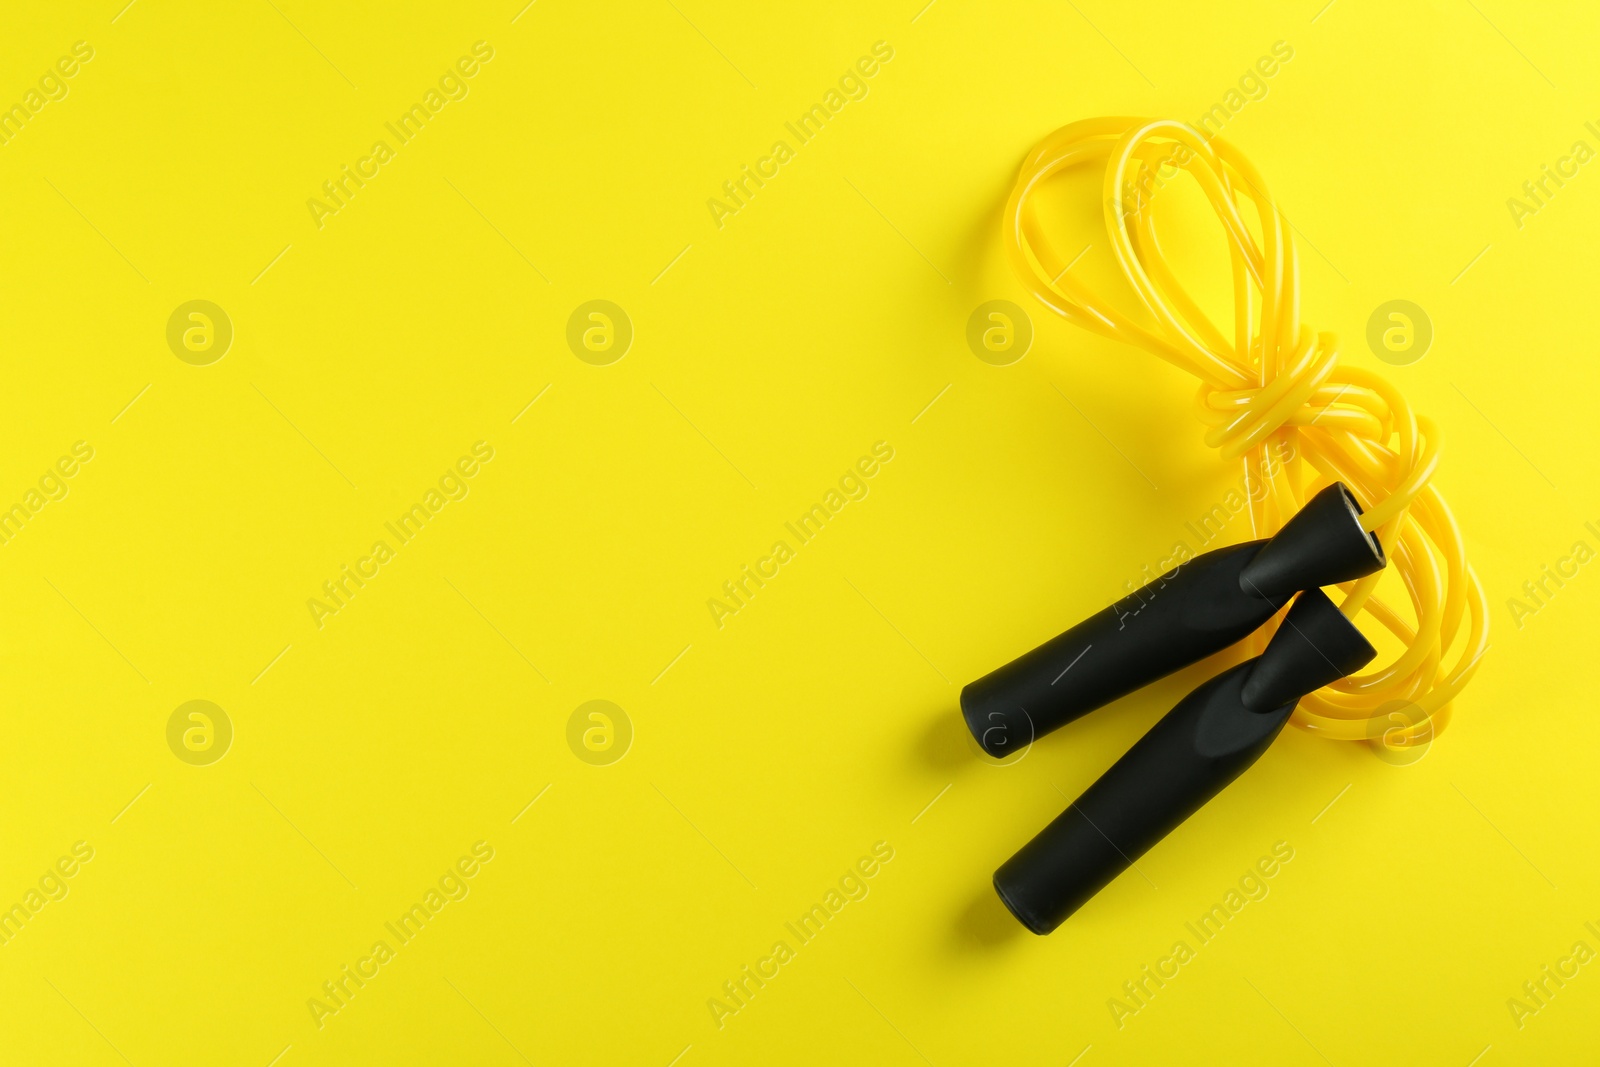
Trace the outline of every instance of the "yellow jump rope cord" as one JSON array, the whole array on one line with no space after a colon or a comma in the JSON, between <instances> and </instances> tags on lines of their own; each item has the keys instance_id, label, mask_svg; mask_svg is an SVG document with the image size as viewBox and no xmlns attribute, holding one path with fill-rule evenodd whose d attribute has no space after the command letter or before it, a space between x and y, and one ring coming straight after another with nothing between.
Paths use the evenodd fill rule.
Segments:
<instances>
[{"instance_id":1,"label":"yellow jump rope cord","mask_svg":"<svg viewBox=\"0 0 1600 1067\"><path fill-rule=\"evenodd\" d=\"M1300 322L1299 267L1290 227L1255 168L1232 146L1178 121L1107 117L1065 125L1036 146L1023 165L1003 218L1009 263L1025 286L1046 306L1076 325L1160 356L1199 379L1196 409L1208 444L1246 465L1254 537L1268 537L1316 491L1334 480L1346 482L1365 509L1361 524L1377 534L1412 603L1411 622L1373 594L1382 573L1345 585L1341 610L1354 621L1364 611L1405 646L1394 660L1369 673L1344 679L1303 699L1291 721L1332 740L1383 738L1392 746L1425 743L1448 725L1453 701L1471 678L1488 647L1487 600L1466 556L1455 518L1430 480L1439 460L1439 431L1432 421L1415 413L1392 385L1372 372L1338 365L1337 339ZM1112 250L1128 282L1154 320L1154 330L1136 323L1077 282L1045 239L1029 200L1045 180L1074 166L1103 162L1105 221ZM1198 182L1226 232L1232 264L1235 314L1231 342L1190 297L1163 258L1151 211L1159 188L1185 173ZM1259 246L1239 208L1248 200L1258 221ZM1467 633L1452 667L1444 666L1465 619ZM1266 628L1249 639L1255 654L1271 635Z\"/></svg>"}]
</instances>

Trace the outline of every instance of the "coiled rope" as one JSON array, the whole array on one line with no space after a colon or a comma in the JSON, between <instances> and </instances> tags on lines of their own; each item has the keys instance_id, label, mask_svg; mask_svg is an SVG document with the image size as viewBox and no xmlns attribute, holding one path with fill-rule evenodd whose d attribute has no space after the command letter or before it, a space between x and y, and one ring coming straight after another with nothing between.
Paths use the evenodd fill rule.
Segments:
<instances>
[{"instance_id":1,"label":"coiled rope","mask_svg":"<svg viewBox=\"0 0 1600 1067\"><path fill-rule=\"evenodd\" d=\"M1376 533L1411 602L1411 621L1373 594L1382 573L1343 586L1342 611L1355 622L1363 611L1400 641L1399 655L1369 673L1343 679L1302 700L1291 721L1332 740L1379 739L1393 748L1424 746L1448 724L1453 703L1488 649L1487 600L1468 561L1454 516L1430 481L1439 461L1439 431L1432 421L1415 413L1391 384L1371 371L1339 365L1337 339L1301 323L1298 263L1291 228L1255 167L1232 145L1178 121L1107 117L1069 124L1044 139L1025 160L1004 216L1004 242L1012 268L1030 292L1053 311L1082 328L1148 350L1199 379L1196 408L1208 444L1245 465L1254 537L1268 537L1314 493L1336 479L1349 486L1363 507L1362 526ZM1133 321L1078 282L1043 234L1030 200L1045 180L1074 166L1103 162L1105 224L1116 263L1154 321L1153 329ZM1186 291L1163 257L1151 210L1161 188L1183 173L1194 179L1210 202L1229 242L1234 292L1233 338L1230 342ZM1241 201L1250 201L1261 237L1259 245L1241 213ZM1444 665L1466 621L1466 635L1452 666ZM1263 648L1270 631L1253 635L1253 654ZM1292 460L1269 462L1267 449Z\"/></svg>"}]
</instances>

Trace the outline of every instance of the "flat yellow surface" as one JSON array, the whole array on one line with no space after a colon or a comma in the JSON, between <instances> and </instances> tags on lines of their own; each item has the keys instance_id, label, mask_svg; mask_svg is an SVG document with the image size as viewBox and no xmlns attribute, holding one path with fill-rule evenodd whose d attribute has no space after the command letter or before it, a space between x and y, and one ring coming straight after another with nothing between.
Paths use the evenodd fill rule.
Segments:
<instances>
[{"instance_id":1,"label":"flat yellow surface","mask_svg":"<svg viewBox=\"0 0 1600 1067\"><path fill-rule=\"evenodd\" d=\"M0 18L2 116L0 508L3 684L0 892L0 1058L16 1064L751 1064L1577 1063L1591 1059L1600 1028L1595 681L1600 572L1584 562L1600 547L1594 344L1600 164L1570 162L1576 141L1600 150L1599 15L1593 5L1341 0L1293 4L857 2L782 7L717 0L417 4L107 0L8 7ZM1448 438L1440 475L1493 604L1493 648L1445 734L1411 766L1290 730L1258 766L1048 939L1023 933L992 896L989 874L1220 661L1198 666L1047 738L1015 766L990 766L963 740L958 688L1117 597L1240 481L1201 441L1186 376L1028 308L1032 348L1006 367L976 358L965 330L980 303L1027 300L1000 257L1000 211L1023 153L1057 125L1098 114L1199 116L1216 104L1300 231L1308 320L1345 338L1345 360L1387 372ZM1385 368L1364 342L1373 309L1400 298L1424 308L1435 336L1421 361ZM1110 276L1089 180L1059 233L1089 247L1078 270ZM1570 174L1526 212L1507 206L1549 164ZM1230 922L1204 943L1187 926L1241 887ZM805 540L788 527L820 503L831 517ZM1268 79L1249 73L1280 41L1293 53ZM816 104L823 128L791 128ZM1216 543L1250 536L1241 516Z\"/></svg>"}]
</instances>

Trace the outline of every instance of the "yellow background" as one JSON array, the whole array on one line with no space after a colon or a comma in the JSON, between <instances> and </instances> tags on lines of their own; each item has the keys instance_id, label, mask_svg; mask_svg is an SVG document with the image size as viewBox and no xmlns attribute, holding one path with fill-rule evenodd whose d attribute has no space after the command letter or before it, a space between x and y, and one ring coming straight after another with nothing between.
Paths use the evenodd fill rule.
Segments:
<instances>
[{"instance_id":1,"label":"yellow background","mask_svg":"<svg viewBox=\"0 0 1600 1067\"><path fill-rule=\"evenodd\" d=\"M1505 203L1600 120L1600 15L1582 3L1269 4L839 3L782 7L714 0L420 4L105 2L8 6L0 20L0 103L18 100L80 39L95 56L0 152L2 202L0 502L9 507L80 439L95 456L0 552L4 718L0 907L21 899L78 840L95 854L0 952L0 1021L7 1063L137 1064L742 1063L1549 1063L1594 1058L1600 964L1589 964L1519 1029L1506 1002L1600 926L1593 694L1600 574L1584 570L1518 628L1506 604L1600 520L1592 358L1600 177L1591 163L1519 230ZM963 338L970 311L991 298L1027 302L999 255L999 212L1024 151L1058 124L1098 114L1200 115L1281 39L1295 54L1225 131L1259 165L1301 234L1308 320L1345 338L1346 360L1383 369L1363 342L1372 309L1400 297L1426 308L1437 335L1425 359L1386 371L1448 437L1438 483L1453 502L1493 608L1493 648L1446 734L1411 767L1290 730L1254 770L1049 938L1026 935L994 900L989 874L1217 663L1198 666L1052 736L1009 768L978 760L955 711L959 687L1111 600L1240 478L1201 443L1185 376L1040 314L1032 351L1007 368L980 363ZM320 630L305 604L480 439L496 454L430 525ZM869 487L720 630L705 605L879 440L896 450ZM705 204L879 40L895 51L855 100L720 229ZM450 905L319 1030L307 1004L480 839L496 852ZM494 60L320 230L305 205L481 39ZM1295 850L1269 887L1120 1029L1107 1005L1280 840ZM895 854L819 935L720 1029L707 1005L880 840ZM625 308L636 336L619 363L589 366L564 341L572 309L599 297ZM167 348L167 317L192 298L225 308L236 336L220 362L191 367ZM236 733L221 762L191 767L167 748L168 717L195 698L223 707ZM624 708L635 737L619 763L589 766L567 746L568 717L595 698ZM1083 271L1109 265L1086 200Z\"/></svg>"}]
</instances>

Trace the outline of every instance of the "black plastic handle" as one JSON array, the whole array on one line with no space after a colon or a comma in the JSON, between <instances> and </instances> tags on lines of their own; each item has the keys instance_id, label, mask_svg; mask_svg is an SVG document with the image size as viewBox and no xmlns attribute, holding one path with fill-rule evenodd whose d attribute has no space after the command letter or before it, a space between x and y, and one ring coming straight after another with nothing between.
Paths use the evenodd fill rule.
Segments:
<instances>
[{"instance_id":1,"label":"black plastic handle","mask_svg":"<svg viewBox=\"0 0 1600 1067\"><path fill-rule=\"evenodd\" d=\"M1199 555L1043 645L963 688L959 702L969 729L985 752L1002 759L1064 724L1239 641L1271 618L1298 591L1361 578L1382 568L1386 560L1377 538L1360 527L1360 507L1342 482L1322 489L1270 539L1248 542Z\"/></svg>"},{"instance_id":2,"label":"black plastic handle","mask_svg":"<svg viewBox=\"0 0 1600 1067\"><path fill-rule=\"evenodd\" d=\"M1010 911L1034 933L1047 934L1255 762L1279 734L1301 696L1365 666L1377 654L1368 641L1319 589L1301 593L1262 655L1218 675L1187 696L1059 816L995 873L994 886Z\"/></svg>"}]
</instances>

